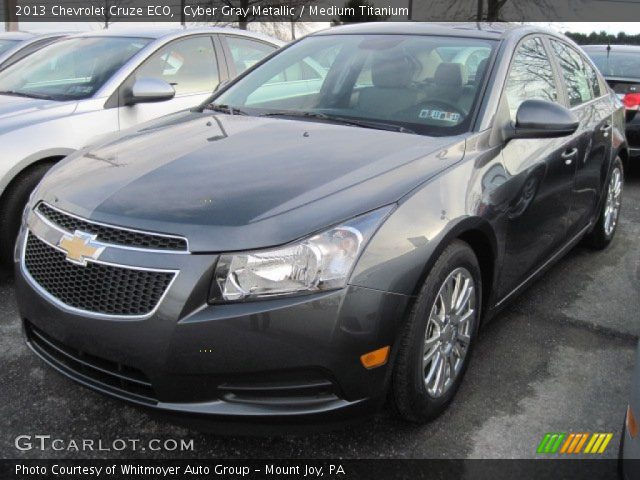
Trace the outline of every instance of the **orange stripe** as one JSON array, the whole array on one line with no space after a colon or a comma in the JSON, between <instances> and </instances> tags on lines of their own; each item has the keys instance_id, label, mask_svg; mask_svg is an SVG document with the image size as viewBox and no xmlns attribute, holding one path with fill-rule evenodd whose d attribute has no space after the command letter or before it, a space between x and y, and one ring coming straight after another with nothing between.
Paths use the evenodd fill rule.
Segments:
<instances>
[{"instance_id":1,"label":"orange stripe","mask_svg":"<svg viewBox=\"0 0 640 480\"><path fill-rule=\"evenodd\" d=\"M577 434L575 437L573 442L569 448L568 453L574 453L574 450L577 444L581 438L581 434Z\"/></svg>"},{"instance_id":2,"label":"orange stripe","mask_svg":"<svg viewBox=\"0 0 640 480\"><path fill-rule=\"evenodd\" d=\"M576 448L576 449L575 453L577 454L581 452L583 446L587 439L589 434L587 433L583 433L582 435L582 439Z\"/></svg>"},{"instance_id":3,"label":"orange stripe","mask_svg":"<svg viewBox=\"0 0 640 480\"><path fill-rule=\"evenodd\" d=\"M571 433L563 445L561 449L560 453L565 453L567 450L569 445L574 438L575 436L575 434Z\"/></svg>"}]
</instances>

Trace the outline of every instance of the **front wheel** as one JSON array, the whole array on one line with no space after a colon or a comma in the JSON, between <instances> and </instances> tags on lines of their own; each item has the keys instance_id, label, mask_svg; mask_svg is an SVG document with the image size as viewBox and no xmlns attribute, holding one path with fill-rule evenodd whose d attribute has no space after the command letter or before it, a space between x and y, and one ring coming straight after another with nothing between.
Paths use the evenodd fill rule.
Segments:
<instances>
[{"instance_id":1,"label":"front wheel","mask_svg":"<svg viewBox=\"0 0 640 480\"><path fill-rule=\"evenodd\" d=\"M606 189L604 202L596 224L593 230L587 237L587 241L590 246L599 250L606 248L612 240L615 234L618 225L621 206L624 181L624 168L621 160L618 156L614 162L612 170Z\"/></svg>"},{"instance_id":2,"label":"front wheel","mask_svg":"<svg viewBox=\"0 0 640 480\"><path fill-rule=\"evenodd\" d=\"M393 377L393 397L399 414L408 421L423 423L434 418L444 411L452 400L462 380L477 333L481 311L482 291L480 268L473 250L464 242L456 240L446 248L433 267L421 289L401 337Z\"/></svg>"}]
</instances>

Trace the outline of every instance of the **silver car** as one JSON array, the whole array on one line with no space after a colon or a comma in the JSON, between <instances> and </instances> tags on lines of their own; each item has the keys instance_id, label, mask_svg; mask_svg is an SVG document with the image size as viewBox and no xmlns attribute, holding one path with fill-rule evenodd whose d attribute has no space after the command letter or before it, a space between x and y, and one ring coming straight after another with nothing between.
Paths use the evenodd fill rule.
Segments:
<instances>
[{"instance_id":1,"label":"silver car","mask_svg":"<svg viewBox=\"0 0 640 480\"><path fill-rule=\"evenodd\" d=\"M64 37L69 34L63 33L51 33L36 35L23 32L9 32L0 34L0 70L4 69L44 47Z\"/></svg>"},{"instance_id":2,"label":"silver car","mask_svg":"<svg viewBox=\"0 0 640 480\"><path fill-rule=\"evenodd\" d=\"M32 190L52 165L68 155L90 144L99 137L122 130L163 115L196 106L210 96L220 83L231 79L277 49L282 42L259 34L227 28L202 28L181 30L124 30L95 32L73 35L47 46L0 72L0 142L3 151L0 166L0 263L9 264L23 208Z\"/></svg>"},{"instance_id":3,"label":"silver car","mask_svg":"<svg viewBox=\"0 0 640 480\"><path fill-rule=\"evenodd\" d=\"M640 480L640 344L637 351L635 368L629 405L626 413L620 448L621 466L622 476L624 480Z\"/></svg>"}]
</instances>

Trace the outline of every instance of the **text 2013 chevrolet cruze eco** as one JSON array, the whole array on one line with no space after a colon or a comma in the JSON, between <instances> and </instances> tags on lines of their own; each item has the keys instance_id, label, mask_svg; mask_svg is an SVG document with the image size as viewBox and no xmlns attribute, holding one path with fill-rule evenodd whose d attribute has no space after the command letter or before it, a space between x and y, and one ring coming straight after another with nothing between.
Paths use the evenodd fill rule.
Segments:
<instances>
[{"instance_id":1,"label":"text 2013 chevrolet cruze eco","mask_svg":"<svg viewBox=\"0 0 640 480\"><path fill-rule=\"evenodd\" d=\"M622 159L627 156L622 110L589 60L566 37L534 27L456 26L387 23L340 27L303 38L238 78L199 109L172 114L124 136L83 151L53 168L30 199L15 257L19 306L29 347L54 368L89 388L160 410L253 424L332 423L378 407L389 393L402 418L424 422L443 411L460 385L482 320L508 301L542 270L585 237L596 248L606 247L616 231L623 185ZM311 66L324 77L286 83L289 75Z\"/></svg>"}]
</instances>

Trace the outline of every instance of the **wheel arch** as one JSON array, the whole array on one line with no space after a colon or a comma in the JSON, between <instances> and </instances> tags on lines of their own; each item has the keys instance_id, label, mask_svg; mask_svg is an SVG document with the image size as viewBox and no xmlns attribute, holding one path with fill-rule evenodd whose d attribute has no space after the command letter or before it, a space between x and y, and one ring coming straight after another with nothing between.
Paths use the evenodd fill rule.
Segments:
<instances>
[{"instance_id":1,"label":"wheel arch","mask_svg":"<svg viewBox=\"0 0 640 480\"><path fill-rule=\"evenodd\" d=\"M75 151L76 150L65 148L57 148L35 153L25 158L21 161L17 163L6 173L0 178L0 205L7 190L14 181L21 175L28 171L29 169L41 164L49 162L58 162Z\"/></svg>"},{"instance_id":2,"label":"wheel arch","mask_svg":"<svg viewBox=\"0 0 640 480\"><path fill-rule=\"evenodd\" d=\"M622 145L614 152L614 155L612 156L613 160L616 156L618 156L622 159L623 167L628 171L630 158L628 147L626 143Z\"/></svg>"},{"instance_id":3,"label":"wheel arch","mask_svg":"<svg viewBox=\"0 0 640 480\"><path fill-rule=\"evenodd\" d=\"M469 217L453 225L439 240L437 245L425 264L421 275L414 289L414 296L419 291L436 261L449 244L456 240L461 240L468 244L473 251L479 263L482 277L482 294L483 316L491 307L493 300L493 293L495 289L498 258L498 242L494 231L488 221L479 217Z\"/></svg>"}]
</instances>

